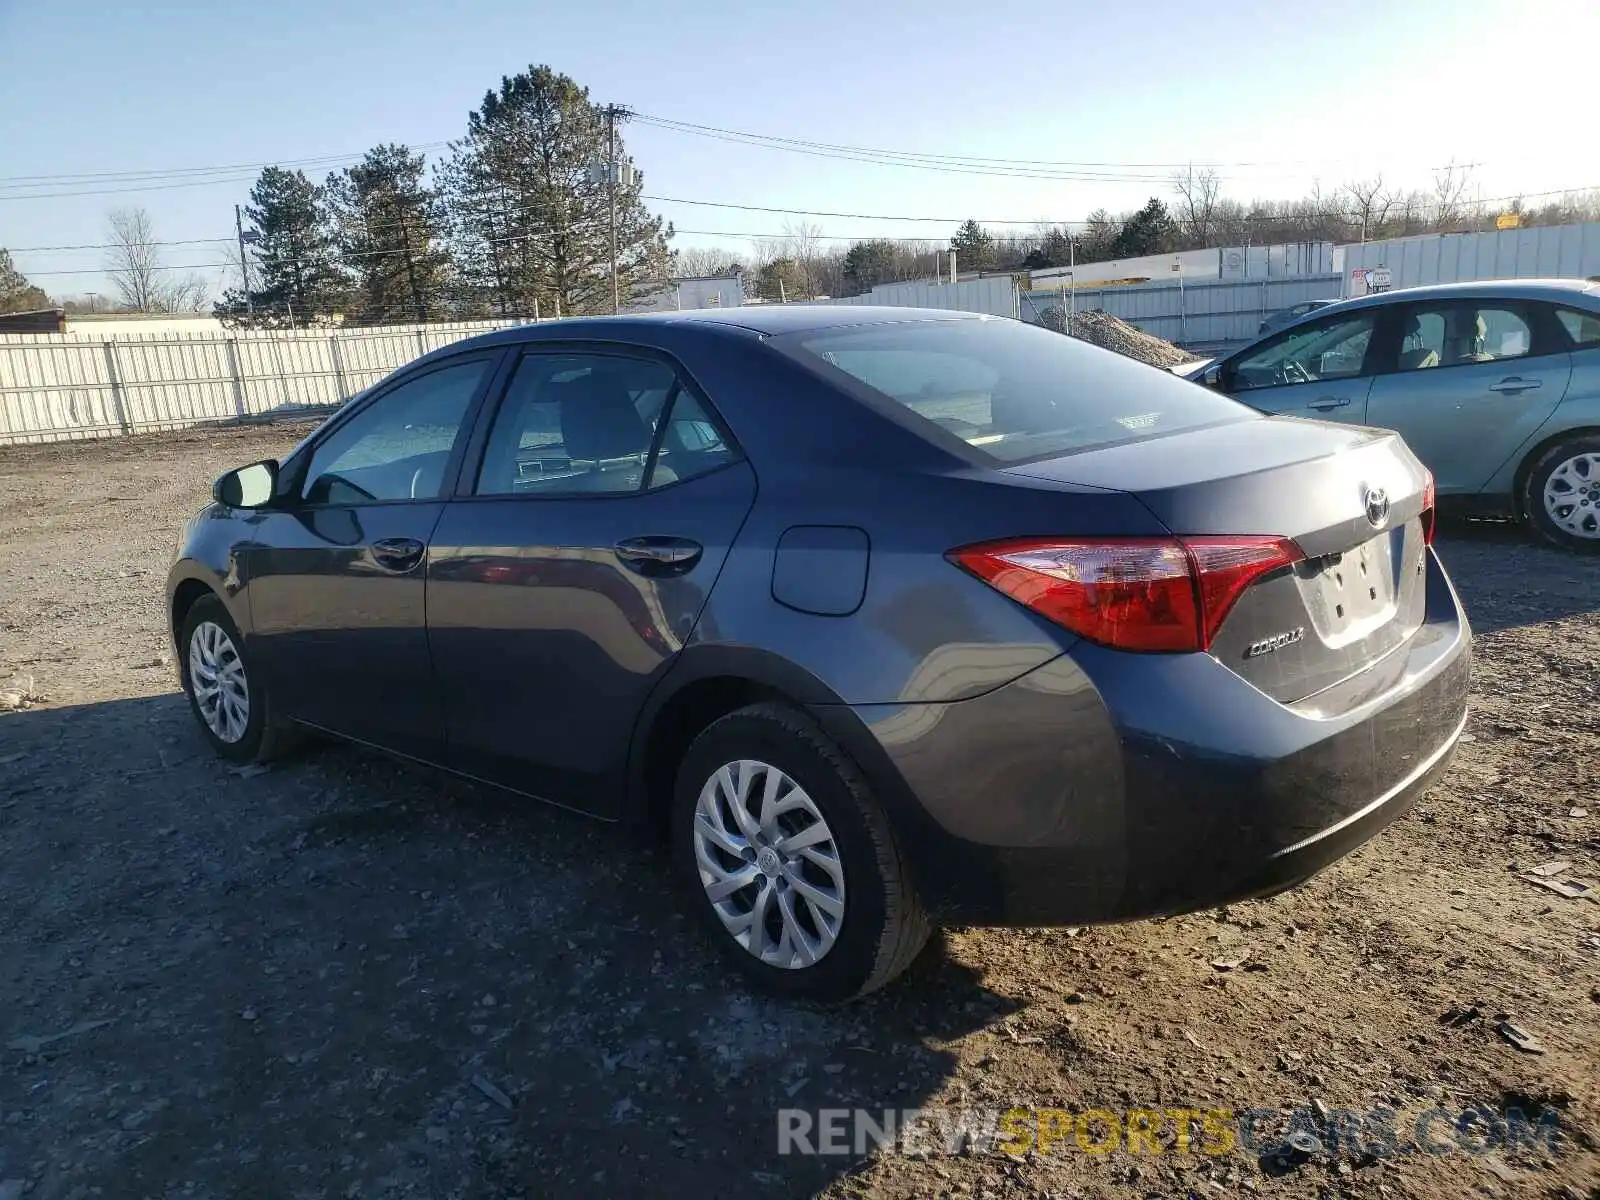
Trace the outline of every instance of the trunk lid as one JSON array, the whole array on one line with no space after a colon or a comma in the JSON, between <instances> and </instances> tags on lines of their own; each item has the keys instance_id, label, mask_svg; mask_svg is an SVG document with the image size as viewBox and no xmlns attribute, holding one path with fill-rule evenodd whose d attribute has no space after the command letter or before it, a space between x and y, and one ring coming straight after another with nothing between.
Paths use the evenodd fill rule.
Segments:
<instances>
[{"instance_id":1,"label":"trunk lid","mask_svg":"<svg viewBox=\"0 0 1600 1200\"><path fill-rule=\"evenodd\" d=\"M1426 596L1422 512L1427 473L1398 435L1388 431L1288 418L1268 418L1142 440L1008 468L1012 474L1130 492L1175 535L1277 535L1293 539L1306 559L1256 581L1244 592L1221 626L1208 652L1272 698L1287 703L1304 699L1365 669L1405 643L1422 623Z\"/></svg>"}]
</instances>

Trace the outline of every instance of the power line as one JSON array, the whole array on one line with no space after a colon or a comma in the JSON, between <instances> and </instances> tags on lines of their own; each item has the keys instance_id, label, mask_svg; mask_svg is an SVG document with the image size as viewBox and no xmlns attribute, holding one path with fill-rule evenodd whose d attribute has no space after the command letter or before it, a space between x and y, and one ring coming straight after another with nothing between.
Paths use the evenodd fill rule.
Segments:
<instances>
[{"instance_id":1,"label":"power line","mask_svg":"<svg viewBox=\"0 0 1600 1200\"><path fill-rule=\"evenodd\" d=\"M1194 167L1268 167L1306 165L1333 160L1196 160L1138 162L1121 160L1038 160L894 150L830 143L716 127L635 111L636 119L658 127L687 133L708 134L772 143L776 149L786 146L914 160L986 166L1027 168L1096 169L1100 168L1182 170Z\"/></svg>"},{"instance_id":2,"label":"power line","mask_svg":"<svg viewBox=\"0 0 1600 1200\"><path fill-rule=\"evenodd\" d=\"M267 167L296 169L312 166L331 166L362 161L366 153L321 156L273 162L202 167L83 174L0 177L0 201L108 195L249 182ZM407 148L418 154L448 147L448 142L433 142ZM85 183L129 185L83 188L76 186ZM64 191L42 191L37 189L55 187L72 188Z\"/></svg>"},{"instance_id":3,"label":"power line","mask_svg":"<svg viewBox=\"0 0 1600 1200\"><path fill-rule=\"evenodd\" d=\"M940 173L1077 182L1119 182L1170 183L1170 174L1159 175L1130 172L1111 172L1087 169L1054 169L989 166L974 162L944 162L897 156L897 152L858 151L851 148L821 148L791 139L779 139L711 127L691 126L640 116L641 124L737 144L759 146L822 158L886 166L896 166Z\"/></svg>"}]
</instances>

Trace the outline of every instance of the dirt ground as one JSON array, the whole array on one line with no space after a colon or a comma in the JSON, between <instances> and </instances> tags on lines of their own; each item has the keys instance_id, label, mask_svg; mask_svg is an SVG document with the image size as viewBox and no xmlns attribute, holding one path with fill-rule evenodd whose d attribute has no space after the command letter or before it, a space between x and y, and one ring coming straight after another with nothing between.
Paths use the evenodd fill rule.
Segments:
<instances>
[{"instance_id":1,"label":"dirt ground","mask_svg":"<svg viewBox=\"0 0 1600 1200\"><path fill-rule=\"evenodd\" d=\"M0 690L42 697L0 717L0 1197L776 1196L1600 1196L1600 904L1538 887L1519 873L1557 859L1577 878L1600 883L1600 562L1535 547L1514 529L1446 526L1440 546L1479 634L1469 737L1446 780L1404 821L1295 892L1215 913L1087 931L949 930L898 984L856 1006L824 1011L748 993L685 920L655 854L604 827L347 749L328 747L246 778L208 753L177 691L163 622L162 583L177 532L222 468L285 451L305 429L281 425L0 451ZM1399 1109L1402 1136L1422 1109L1549 1112L1554 1146L1402 1155L1316 1152L1293 1160L1252 1153L1087 1153L1070 1137L1049 1155L886 1150L826 1157L777 1154L780 1108L1276 1109L1313 1105ZM1517 1049L1497 1027L1508 1018L1544 1050Z\"/></svg>"}]
</instances>

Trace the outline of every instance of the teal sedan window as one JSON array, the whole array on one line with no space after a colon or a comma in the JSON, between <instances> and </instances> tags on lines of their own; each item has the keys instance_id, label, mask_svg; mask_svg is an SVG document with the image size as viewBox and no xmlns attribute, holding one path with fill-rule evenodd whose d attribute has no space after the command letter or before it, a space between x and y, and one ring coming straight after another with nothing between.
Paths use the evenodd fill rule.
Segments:
<instances>
[{"instance_id":1,"label":"teal sedan window","mask_svg":"<svg viewBox=\"0 0 1600 1200\"><path fill-rule=\"evenodd\" d=\"M1600 346L1600 314L1566 308L1557 308L1559 319L1576 346L1583 347Z\"/></svg>"},{"instance_id":2,"label":"teal sedan window","mask_svg":"<svg viewBox=\"0 0 1600 1200\"><path fill-rule=\"evenodd\" d=\"M1234 368L1229 391L1239 391L1353 377L1361 373L1376 319L1371 310L1294 329L1271 341L1239 361Z\"/></svg>"}]
</instances>

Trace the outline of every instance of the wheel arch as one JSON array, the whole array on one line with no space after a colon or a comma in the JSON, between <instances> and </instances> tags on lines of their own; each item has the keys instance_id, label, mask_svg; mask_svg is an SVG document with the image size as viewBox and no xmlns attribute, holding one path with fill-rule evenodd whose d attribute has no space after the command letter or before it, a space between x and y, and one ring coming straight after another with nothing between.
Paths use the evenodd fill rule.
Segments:
<instances>
[{"instance_id":1,"label":"wheel arch","mask_svg":"<svg viewBox=\"0 0 1600 1200\"><path fill-rule=\"evenodd\" d=\"M1527 488L1534 467L1546 453L1567 440L1590 437L1600 438L1600 425L1579 425L1563 429L1540 440L1524 454L1513 477L1512 497L1518 519L1527 521L1531 515L1527 505Z\"/></svg>"},{"instance_id":2,"label":"wheel arch","mask_svg":"<svg viewBox=\"0 0 1600 1200\"><path fill-rule=\"evenodd\" d=\"M776 654L751 647L703 646L686 648L665 677L654 688L637 718L630 741L622 817L624 823L650 838L664 834L678 762L696 736L714 720L749 705L773 700L801 708L842 703L837 696L811 673Z\"/></svg>"},{"instance_id":3,"label":"wheel arch","mask_svg":"<svg viewBox=\"0 0 1600 1200\"><path fill-rule=\"evenodd\" d=\"M207 581L195 575L190 575L179 580L171 590L169 601L169 620L171 635L175 644L180 636L187 615L197 601L207 595L221 597L219 591Z\"/></svg>"}]
</instances>

